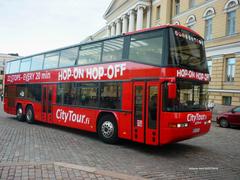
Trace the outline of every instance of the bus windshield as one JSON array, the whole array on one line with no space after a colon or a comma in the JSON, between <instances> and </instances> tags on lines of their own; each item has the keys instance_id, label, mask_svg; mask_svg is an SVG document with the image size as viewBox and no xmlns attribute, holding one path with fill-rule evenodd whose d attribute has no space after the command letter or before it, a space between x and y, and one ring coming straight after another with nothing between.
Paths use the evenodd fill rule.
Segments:
<instances>
[{"instance_id":1,"label":"bus windshield","mask_svg":"<svg viewBox=\"0 0 240 180\"><path fill-rule=\"evenodd\" d=\"M182 67L201 72L208 73L207 63L205 54L204 43L203 39L202 39L198 36L190 32L180 29L175 29L171 28L170 31L170 53L169 64L176 65L174 66Z\"/></svg>"},{"instance_id":2,"label":"bus windshield","mask_svg":"<svg viewBox=\"0 0 240 180\"><path fill-rule=\"evenodd\" d=\"M172 100L166 98L167 103L166 104L166 110L169 111L181 112L196 111L205 111L209 108L207 107L208 99L208 93L207 88L208 90L208 84L203 84L198 82L190 81L179 81L181 80L177 81L177 95L176 99Z\"/></svg>"}]
</instances>

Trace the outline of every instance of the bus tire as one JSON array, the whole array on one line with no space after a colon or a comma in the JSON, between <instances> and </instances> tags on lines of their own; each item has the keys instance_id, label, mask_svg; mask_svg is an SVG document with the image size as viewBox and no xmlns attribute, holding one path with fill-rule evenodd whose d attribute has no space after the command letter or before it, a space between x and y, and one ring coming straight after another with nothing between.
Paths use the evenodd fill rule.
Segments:
<instances>
[{"instance_id":1,"label":"bus tire","mask_svg":"<svg viewBox=\"0 0 240 180\"><path fill-rule=\"evenodd\" d=\"M25 119L25 117L23 113L23 109L21 104L18 104L16 112L16 116L17 120L23 122Z\"/></svg>"},{"instance_id":2,"label":"bus tire","mask_svg":"<svg viewBox=\"0 0 240 180\"><path fill-rule=\"evenodd\" d=\"M30 124L34 123L34 113L33 109L31 105L29 105L28 107L27 105L26 112L26 122L28 122Z\"/></svg>"},{"instance_id":3,"label":"bus tire","mask_svg":"<svg viewBox=\"0 0 240 180\"><path fill-rule=\"evenodd\" d=\"M118 140L118 133L117 124L114 116L109 114L103 116L99 119L98 128L98 135L103 142L110 144L115 144Z\"/></svg>"}]
</instances>

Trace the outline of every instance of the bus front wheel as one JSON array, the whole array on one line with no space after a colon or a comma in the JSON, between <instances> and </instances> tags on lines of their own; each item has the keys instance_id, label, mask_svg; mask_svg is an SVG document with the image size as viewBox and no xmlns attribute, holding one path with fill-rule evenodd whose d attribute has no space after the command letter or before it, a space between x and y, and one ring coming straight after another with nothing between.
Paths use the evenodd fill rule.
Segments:
<instances>
[{"instance_id":1,"label":"bus front wheel","mask_svg":"<svg viewBox=\"0 0 240 180\"><path fill-rule=\"evenodd\" d=\"M34 123L34 112L32 106L28 106L26 110L26 121L31 124Z\"/></svg>"},{"instance_id":2,"label":"bus front wheel","mask_svg":"<svg viewBox=\"0 0 240 180\"><path fill-rule=\"evenodd\" d=\"M18 121L24 121L25 119L25 115L24 117L22 105L18 105L17 108L16 116Z\"/></svg>"},{"instance_id":3,"label":"bus front wheel","mask_svg":"<svg viewBox=\"0 0 240 180\"><path fill-rule=\"evenodd\" d=\"M111 115L105 115L101 117L98 124L98 134L102 141L103 140L105 143L114 144L118 141L118 135L117 124L115 118Z\"/></svg>"}]
</instances>

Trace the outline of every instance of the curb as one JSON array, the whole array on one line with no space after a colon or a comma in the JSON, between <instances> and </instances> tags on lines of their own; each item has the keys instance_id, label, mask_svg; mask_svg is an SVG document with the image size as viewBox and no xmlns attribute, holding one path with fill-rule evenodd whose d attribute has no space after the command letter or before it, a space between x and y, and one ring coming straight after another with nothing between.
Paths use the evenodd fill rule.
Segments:
<instances>
[{"instance_id":1,"label":"curb","mask_svg":"<svg viewBox=\"0 0 240 180\"><path fill-rule=\"evenodd\" d=\"M0 163L0 167L9 166L31 166L46 165L50 165L59 166L67 168L74 169L87 172L90 173L98 174L104 176L125 180L130 180L128 179L135 180L144 180L144 178L138 176L134 176L116 172L105 170L101 170L94 167L84 166L79 165L75 164L66 163L62 162L15 162L8 162L4 163Z\"/></svg>"},{"instance_id":2,"label":"curb","mask_svg":"<svg viewBox=\"0 0 240 180\"><path fill-rule=\"evenodd\" d=\"M144 178L137 176L133 176L125 174L115 172L111 171L104 170L100 170L93 167L84 166L72 164L60 162L54 162L54 165L60 166L68 168L75 169L88 172L91 173L100 174L98 175L108 176L113 178L117 178L125 180L130 180L128 179L135 180L143 180Z\"/></svg>"}]
</instances>

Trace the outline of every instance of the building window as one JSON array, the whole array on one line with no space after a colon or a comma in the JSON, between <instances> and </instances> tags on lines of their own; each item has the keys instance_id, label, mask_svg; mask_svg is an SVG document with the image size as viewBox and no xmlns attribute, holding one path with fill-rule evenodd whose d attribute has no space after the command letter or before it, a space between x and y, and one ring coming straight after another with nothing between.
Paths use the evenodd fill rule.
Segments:
<instances>
[{"instance_id":1,"label":"building window","mask_svg":"<svg viewBox=\"0 0 240 180\"><path fill-rule=\"evenodd\" d=\"M235 66L236 62L235 58L228 58L227 61L227 79L226 77L227 82L233 82L234 81L235 71Z\"/></svg>"},{"instance_id":2,"label":"building window","mask_svg":"<svg viewBox=\"0 0 240 180\"><path fill-rule=\"evenodd\" d=\"M186 25L187 23L187 27L192 28L193 28L194 24L195 26L196 20L196 19L195 15L191 15L187 18Z\"/></svg>"},{"instance_id":3,"label":"building window","mask_svg":"<svg viewBox=\"0 0 240 180\"><path fill-rule=\"evenodd\" d=\"M208 60L208 68L210 76L212 75L212 60Z\"/></svg>"},{"instance_id":4,"label":"building window","mask_svg":"<svg viewBox=\"0 0 240 180\"><path fill-rule=\"evenodd\" d=\"M216 13L215 14L215 9L212 7L208 8L207 8L204 13L203 16L204 21L205 19L205 39L208 40L212 39L212 21L214 20L212 20Z\"/></svg>"},{"instance_id":5,"label":"building window","mask_svg":"<svg viewBox=\"0 0 240 180\"><path fill-rule=\"evenodd\" d=\"M236 29L236 9L239 8L239 1L237 0L230 0L225 4L224 8L224 12L227 13L227 23L226 27L227 25L226 33L227 35L231 35L235 33Z\"/></svg>"},{"instance_id":6,"label":"building window","mask_svg":"<svg viewBox=\"0 0 240 180\"><path fill-rule=\"evenodd\" d=\"M235 32L235 25L236 15L236 11L230 11L232 12L228 12L227 15L227 35L233 35Z\"/></svg>"},{"instance_id":7,"label":"building window","mask_svg":"<svg viewBox=\"0 0 240 180\"><path fill-rule=\"evenodd\" d=\"M189 8L192 8L196 5L196 1L194 0L189 0Z\"/></svg>"},{"instance_id":8,"label":"building window","mask_svg":"<svg viewBox=\"0 0 240 180\"><path fill-rule=\"evenodd\" d=\"M232 97L230 96L223 96L222 99L223 97L222 102L223 100L223 105L231 106L232 102Z\"/></svg>"},{"instance_id":9,"label":"building window","mask_svg":"<svg viewBox=\"0 0 240 180\"><path fill-rule=\"evenodd\" d=\"M175 13L177 16L180 12L180 0L175 0Z\"/></svg>"},{"instance_id":10,"label":"building window","mask_svg":"<svg viewBox=\"0 0 240 180\"><path fill-rule=\"evenodd\" d=\"M208 19L206 20L205 21L205 39L207 40L211 40L212 38L212 19Z\"/></svg>"},{"instance_id":11,"label":"building window","mask_svg":"<svg viewBox=\"0 0 240 180\"><path fill-rule=\"evenodd\" d=\"M156 19L159 20L160 20L160 14L161 6L159 6L161 5L157 6L156 11Z\"/></svg>"}]
</instances>

